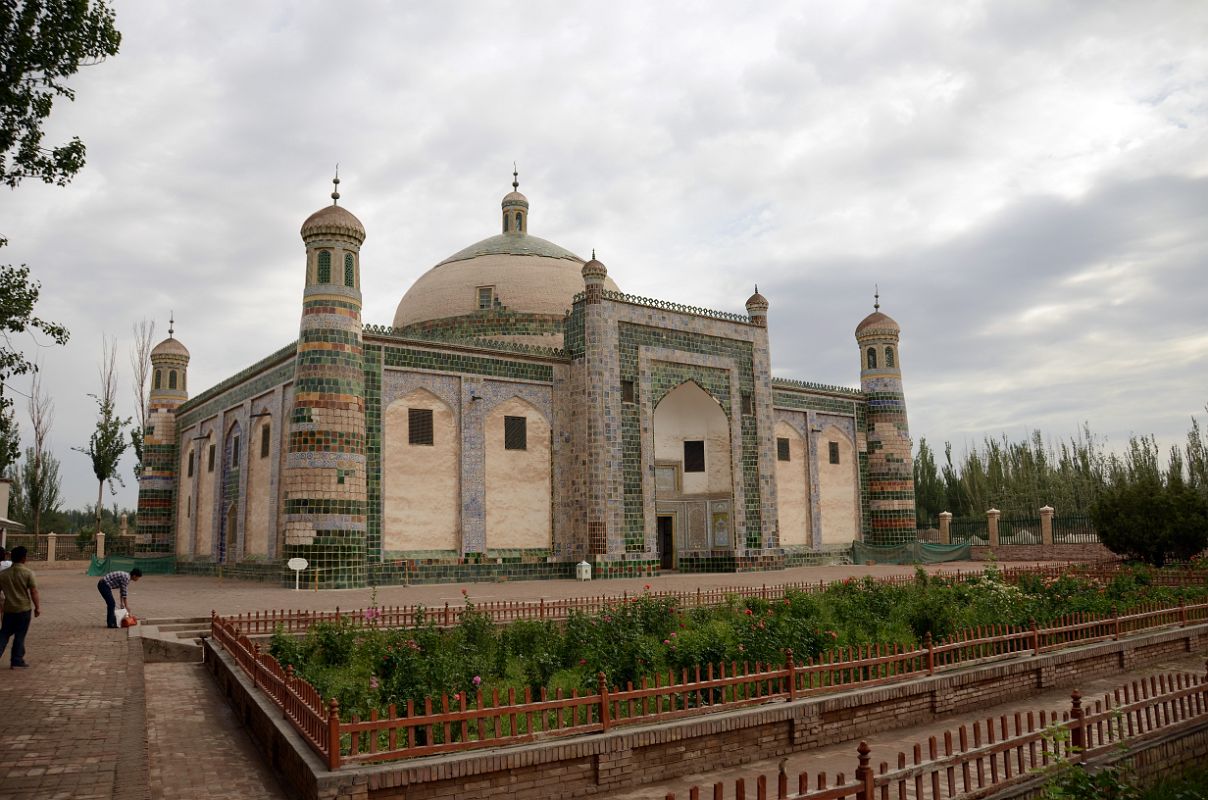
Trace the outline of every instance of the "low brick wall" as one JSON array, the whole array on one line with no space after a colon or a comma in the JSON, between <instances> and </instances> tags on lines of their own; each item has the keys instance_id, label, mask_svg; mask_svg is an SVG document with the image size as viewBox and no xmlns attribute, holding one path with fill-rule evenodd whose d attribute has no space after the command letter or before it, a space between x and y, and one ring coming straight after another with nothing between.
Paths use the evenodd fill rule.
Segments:
<instances>
[{"instance_id":1,"label":"low brick wall","mask_svg":"<svg viewBox=\"0 0 1208 800\"><path fill-rule=\"evenodd\" d=\"M1095 561L1115 559L1119 557L1100 543L1081 543L1079 544L1057 544L1049 545L1033 544L1023 545L975 546L971 548L972 559L976 561L986 561L992 559L1005 562L1049 561Z\"/></svg>"},{"instance_id":2,"label":"low brick wall","mask_svg":"<svg viewBox=\"0 0 1208 800\"><path fill-rule=\"evenodd\" d=\"M1208 651L1208 625L1199 625L982 666L878 687L826 695L652 725L627 727L604 734L361 767L345 767L330 773L274 707L252 690L244 674L226 653L206 639L204 660L259 746L298 796L311 800L401 798L416 800L423 798L494 798L505 792L514 800L583 796L628 788L704 769L728 767L857 738L876 732L921 724L949 714L985 708L1015 699L1031 690L1073 686L1087 678L1126 671L1180 652Z\"/></svg>"}]
</instances>

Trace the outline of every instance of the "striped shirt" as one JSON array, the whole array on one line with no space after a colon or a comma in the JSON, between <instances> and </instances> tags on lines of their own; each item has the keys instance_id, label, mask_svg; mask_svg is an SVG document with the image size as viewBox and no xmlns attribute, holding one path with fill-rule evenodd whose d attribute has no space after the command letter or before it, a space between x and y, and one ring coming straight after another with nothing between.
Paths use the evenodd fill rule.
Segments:
<instances>
[{"instance_id":1,"label":"striped shirt","mask_svg":"<svg viewBox=\"0 0 1208 800\"><path fill-rule=\"evenodd\" d=\"M105 575L103 579L110 589L115 589L119 590L121 598L126 598L131 577L129 573L122 571L114 571Z\"/></svg>"}]
</instances>

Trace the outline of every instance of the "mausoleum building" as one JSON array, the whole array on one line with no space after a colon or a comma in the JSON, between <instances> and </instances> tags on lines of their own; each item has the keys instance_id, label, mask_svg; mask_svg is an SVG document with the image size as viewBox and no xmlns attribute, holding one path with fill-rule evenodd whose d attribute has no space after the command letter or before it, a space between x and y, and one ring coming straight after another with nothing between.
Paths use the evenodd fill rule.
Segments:
<instances>
[{"instance_id":1,"label":"mausoleum building","mask_svg":"<svg viewBox=\"0 0 1208 800\"><path fill-rule=\"evenodd\" d=\"M887 544L914 540L914 502L910 442L902 384L898 324L877 308L856 327L861 390L772 377L767 300L755 290L740 315L626 295L605 266L530 233L530 204L516 182L502 201L499 231L437 263L405 291L390 326L362 323L361 254L367 228L337 200L310 216L302 225L305 280L298 340L190 399L187 380L190 353L173 334L155 348L139 502L138 551L176 554L179 570L286 580L288 558L305 557L318 584L329 588L423 581L570 576L579 561L591 563L596 577L650 574L658 570L723 571L765 569L844 558L854 540Z\"/></svg>"}]
</instances>

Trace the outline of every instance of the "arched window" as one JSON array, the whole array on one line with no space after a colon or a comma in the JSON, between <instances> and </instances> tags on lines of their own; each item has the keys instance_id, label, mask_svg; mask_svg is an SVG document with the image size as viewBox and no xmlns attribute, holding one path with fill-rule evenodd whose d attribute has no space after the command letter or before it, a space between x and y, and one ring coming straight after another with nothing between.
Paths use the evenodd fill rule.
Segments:
<instances>
[{"instance_id":1,"label":"arched window","mask_svg":"<svg viewBox=\"0 0 1208 800\"><path fill-rule=\"evenodd\" d=\"M877 367L877 360L875 348L869 347L867 350L866 361L867 359L867 368L874 369Z\"/></svg>"},{"instance_id":2,"label":"arched window","mask_svg":"<svg viewBox=\"0 0 1208 800\"><path fill-rule=\"evenodd\" d=\"M889 346L885 350L885 361L887 369L895 367L895 359L893 347Z\"/></svg>"},{"instance_id":3,"label":"arched window","mask_svg":"<svg viewBox=\"0 0 1208 800\"><path fill-rule=\"evenodd\" d=\"M176 370L169 370L168 389L177 389L177 374Z\"/></svg>"},{"instance_id":4,"label":"arched window","mask_svg":"<svg viewBox=\"0 0 1208 800\"><path fill-rule=\"evenodd\" d=\"M153 389L160 389L162 384L162 371L158 369L154 370L153 385Z\"/></svg>"},{"instance_id":5,"label":"arched window","mask_svg":"<svg viewBox=\"0 0 1208 800\"><path fill-rule=\"evenodd\" d=\"M521 212L516 212L515 218L516 228L517 232L523 232L523 218Z\"/></svg>"},{"instance_id":6,"label":"arched window","mask_svg":"<svg viewBox=\"0 0 1208 800\"><path fill-rule=\"evenodd\" d=\"M318 256L317 283L331 283L331 277L332 259L330 251L323 250L319 252Z\"/></svg>"},{"instance_id":7,"label":"arched window","mask_svg":"<svg viewBox=\"0 0 1208 800\"><path fill-rule=\"evenodd\" d=\"M503 220L503 230L505 233L509 231L509 217L505 212Z\"/></svg>"},{"instance_id":8,"label":"arched window","mask_svg":"<svg viewBox=\"0 0 1208 800\"><path fill-rule=\"evenodd\" d=\"M260 446L260 458L266 458L269 456L271 443L271 423L265 422L262 427L261 441Z\"/></svg>"},{"instance_id":9,"label":"arched window","mask_svg":"<svg viewBox=\"0 0 1208 800\"><path fill-rule=\"evenodd\" d=\"M346 287L354 287L354 256L350 253L345 253L344 258L344 282Z\"/></svg>"}]
</instances>

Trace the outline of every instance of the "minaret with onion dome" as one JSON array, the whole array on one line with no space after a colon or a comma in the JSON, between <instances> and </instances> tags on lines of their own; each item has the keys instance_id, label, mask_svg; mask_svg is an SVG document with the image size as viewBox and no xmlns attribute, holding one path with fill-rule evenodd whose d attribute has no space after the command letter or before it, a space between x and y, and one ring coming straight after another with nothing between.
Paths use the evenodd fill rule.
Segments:
<instances>
[{"instance_id":1,"label":"minaret with onion dome","mask_svg":"<svg viewBox=\"0 0 1208 800\"><path fill-rule=\"evenodd\" d=\"M174 336L174 317L170 317L169 337L155 346L151 353L151 386L148 401L146 427L142 432L142 465L138 478L139 484L136 541L136 552L150 554L165 554L174 552L175 543L173 519L178 471L176 409L187 400L187 369L190 358L189 350Z\"/></svg>"},{"instance_id":2,"label":"minaret with onion dome","mask_svg":"<svg viewBox=\"0 0 1208 800\"><path fill-rule=\"evenodd\" d=\"M325 588L360 587L366 584L367 503L365 394L361 316L362 304L359 256L366 234L361 221L339 204L337 171L331 205L317 211L304 222L301 232L306 254L305 281L283 484L284 558L303 557L309 562L308 576L317 573L318 584Z\"/></svg>"},{"instance_id":3,"label":"minaret with onion dome","mask_svg":"<svg viewBox=\"0 0 1208 800\"><path fill-rule=\"evenodd\" d=\"M859 347L861 368L861 388L867 400L867 436L868 508L865 528L867 542L871 544L895 544L914 541L916 537L915 501L913 477L912 443L909 431L902 381L899 345L900 325L880 310L878 289L874 296L874 311L858 325L855 335Z\"/></svg>"}]
</instances>

